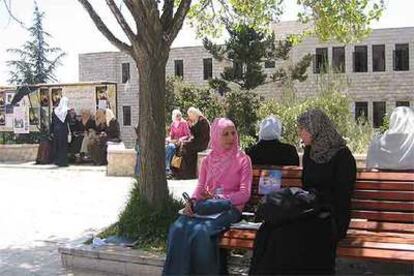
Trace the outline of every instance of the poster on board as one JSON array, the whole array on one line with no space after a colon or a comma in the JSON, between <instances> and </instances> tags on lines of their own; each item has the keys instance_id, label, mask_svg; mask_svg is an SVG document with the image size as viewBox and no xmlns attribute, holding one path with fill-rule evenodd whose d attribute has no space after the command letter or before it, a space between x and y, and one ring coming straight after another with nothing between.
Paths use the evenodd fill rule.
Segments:
<instances>
[{"instance_id":1,"label":"poster on board","mask_svg":"<svg viewBox=\"0 0 414 276\"><path fill-rule=\"evenodd\" d=\"M29 106L26 97L24 97L20 103L20 105L13 108L13 129L14 133L19 134L29 133L30 130L29 125Z\"/></svg>"}]
</instances>

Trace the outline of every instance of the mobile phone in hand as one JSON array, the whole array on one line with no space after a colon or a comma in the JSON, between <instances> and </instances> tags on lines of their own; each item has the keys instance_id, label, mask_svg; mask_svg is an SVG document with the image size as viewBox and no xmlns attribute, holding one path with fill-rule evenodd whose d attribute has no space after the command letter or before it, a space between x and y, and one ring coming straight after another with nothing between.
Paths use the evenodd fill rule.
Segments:
<instances>
[{"instance_id":1,"label":"mobile phone in hand","mask_svg":"<svg viewBox=\"0 0 414 276\"><path fill-rule=\"evenodd\" d=\"M191 208L191 210L193 210L192 201L189 195L187 194L189 193L184 192L182 195L184 199L188 204L189 202L189 204Z\"/></svg>"}]
</instances>

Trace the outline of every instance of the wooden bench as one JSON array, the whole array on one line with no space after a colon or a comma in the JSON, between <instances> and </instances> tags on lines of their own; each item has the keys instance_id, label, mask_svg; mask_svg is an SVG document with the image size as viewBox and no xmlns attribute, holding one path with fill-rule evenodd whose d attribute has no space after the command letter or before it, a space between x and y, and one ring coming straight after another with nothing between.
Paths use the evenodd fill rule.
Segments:
<instances>
[{"instance_id":1,"label":"wooden bench","mask_svg":"<svg viewBox=\"0 0 414 276\"><path fill-rule=\"evenodd\" d=\"M340 242L337 251L338 257L405 263L414 263L414 172L374 172L358 170L356 183L352 201L352 213L350 226L345 239ZM301 186L301 179L302 169L298 167L268 167L262 166L253 168L252 195L250 201L246 206L247 211L252 211L262 197L258 193L258 185L262 169L282 169L282 186ZM220 240L220 246L229 249L253 249L256 230L232 228L223 234Z\"/></svg>"}]
</instances>

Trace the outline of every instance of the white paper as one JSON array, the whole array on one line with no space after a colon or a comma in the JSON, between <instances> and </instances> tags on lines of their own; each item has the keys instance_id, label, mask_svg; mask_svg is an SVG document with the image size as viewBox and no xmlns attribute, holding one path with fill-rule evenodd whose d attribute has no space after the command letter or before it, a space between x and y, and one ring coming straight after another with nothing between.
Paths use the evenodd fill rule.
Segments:
<instances>
[{"instance_id":1,"label":"white paper","mask_svg":"<svg viewBox=\"0 0 414 276\"><path fill-rule=\"evenodd\" d=\"M98 108L101 109L106 110L107 106L107 100L99 100L98 104Z\"/></svg>"},{"instance_id":2,"label":"white paper","mask_svg":"<svg viewBox=\"0 0 414 276\"><path fill-rule=\"evenodd\" d=\"M193 217L197 218L210 219L214 219L218 218L221 214L222 213L215 213L217 214L205 215L193 214ZM186 215L184 213L184 208L180 210L179 209L178 214L182 215Z\"/></svg>"}]
</instances>

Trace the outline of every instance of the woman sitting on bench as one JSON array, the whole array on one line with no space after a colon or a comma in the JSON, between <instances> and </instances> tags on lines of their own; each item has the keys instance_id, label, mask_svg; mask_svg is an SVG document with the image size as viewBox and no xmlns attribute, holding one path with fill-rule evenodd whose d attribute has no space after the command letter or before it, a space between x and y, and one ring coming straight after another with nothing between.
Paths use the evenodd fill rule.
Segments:
<instances>
[{"instance_id":1,"label":"woman sitting on bench","mask_svg":"<svg viewBox=\"0 0 414 276\"><path fill-rule=\"evenodd\" d=\"M261 227L256 237L254 254L250 273L256 275L275 274L279 275L292 274L304 275L309 274L319 275L335 273L336 246L338 241L345 237L350 221L350 212L351 196L356 179L356 165L354 157L346 145L345 141L336 130L333 124L326 114L319 110L315 109L306 112L298 117L298 133L305 146L303 158L303 189L312 192L317 196L318 204L323 211L317 212L314 215L299 219L280 225Z\"/></svg>"},{"instance_id":2,"label":"woman sitting on bench","mask_svg":"<svg viewBox=\"0 0 414 276\"><path fill-rule=\"evenodd\" d=\"M250 158L239 149L238 135L233 122L224 118L214 120L211 131L211 151L202 163L198 183L191 200L187 201L184 212L171 226L169 230L167 256L164 266L163 275L197 275L201 274L218 275L220 271L220 257L218 245L218 237L220 233L229 227L231 223L239 221L244 204L248 202L251 193L252 169ZM214 218L201 218L196 216L203 213L215 213L220 214Z\"/></svg>"},{"instance_id":3,"label":"woman sitting on bench","mask_svg":"<svg viewBox=\"0 0 414 276\"><path fill-rule=\"evenodd\" d=\"M250 157L253 165L273 165L277 166L288 165L299 166L299 157L295 147L291 145L280 142L282 131L282 124L280 120L273 116L269 116L261 122L259 134L259 142L247 149L246 152Z\"/></svg>"},{"instance_id":4,"label":"woman sitting on bench","mask_svg":"<svg viewBox=\"0 0 414 276\"><path fill-rule=\"evenodd\" d=\"M406 170L414 170L414 111L408 107L401 106L394 109L390 117L389 128L383 135L376 136L372 141L368 150L367 157L367 169Z\"/></svg>"}]
</instances>

